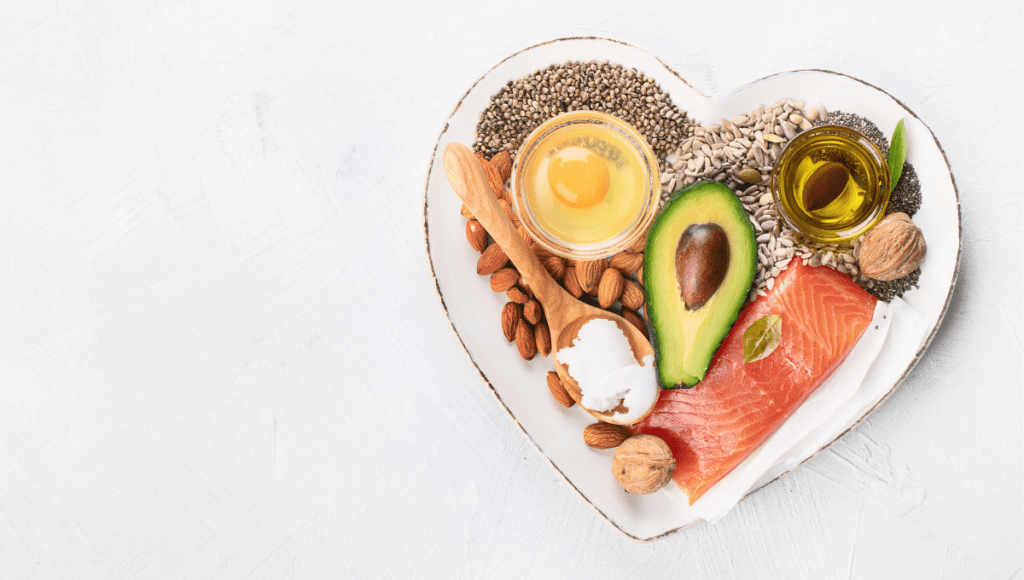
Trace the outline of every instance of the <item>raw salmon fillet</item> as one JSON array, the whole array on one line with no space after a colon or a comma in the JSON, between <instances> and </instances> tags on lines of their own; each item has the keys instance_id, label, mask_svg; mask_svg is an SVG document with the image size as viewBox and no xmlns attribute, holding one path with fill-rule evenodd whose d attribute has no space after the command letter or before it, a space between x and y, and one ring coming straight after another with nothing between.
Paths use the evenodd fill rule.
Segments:
<instances>
[{"instance_id":1,"label":"raw salmon fillet","mask_svg":"<svg viewBox=\"0 0 1024 580\"><path fill-rule=\"evenodd\" d=\"M795 410L842 362L872 320L877 299L856 285L848 276L826 267L809 267L797 258L776 280L773 289L766 297L760 297L743 311L718 350L705 378L693 388L663 391L655 410L633 430L653 434L663 438L673 450L677 463L673 478L693 503L767 439ZM764 359L747 364L743 362L743 333L750 324L767 314L781 315L781 340L778 348Z\"/></svg>"}]
</instances>

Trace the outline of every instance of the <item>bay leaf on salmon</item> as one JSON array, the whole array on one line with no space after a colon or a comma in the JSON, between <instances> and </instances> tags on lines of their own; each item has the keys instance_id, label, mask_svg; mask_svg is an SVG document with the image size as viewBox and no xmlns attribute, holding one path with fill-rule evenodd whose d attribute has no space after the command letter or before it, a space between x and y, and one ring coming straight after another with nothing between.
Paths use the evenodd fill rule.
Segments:
<instances>
[{"instance_id":1,"label":"bay leaf on salmon","mask_svg":"<svg viewBox=\"0 0 1024 580\"><path fill-rule=\"evenodd\" d=\"M782 338L781 317L774 314L768 314L755 321L746 328L743 335L744 363L750 363L764 358L771 354L779 345Z\"/></svg>"}]
</instances>

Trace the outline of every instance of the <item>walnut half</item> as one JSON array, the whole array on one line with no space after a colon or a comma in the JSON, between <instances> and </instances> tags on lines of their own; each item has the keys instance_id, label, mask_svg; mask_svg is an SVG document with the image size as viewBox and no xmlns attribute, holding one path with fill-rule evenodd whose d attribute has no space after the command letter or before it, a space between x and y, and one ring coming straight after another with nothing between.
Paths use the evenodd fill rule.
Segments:
<instances>
[{"instance_id":1,"label":"walnut half","mask_svg":"<svg viewBox=\"0 0 1024 580\"><path fill-rule=\"evenodd\" d=\"M905 213L897 212L887 216L866 234L859 247L859 265L861 273L866 276L881 281L889 281L904 277L918 268L924 259L927 249L922 232Z\"/></svg>"}]
</instances>

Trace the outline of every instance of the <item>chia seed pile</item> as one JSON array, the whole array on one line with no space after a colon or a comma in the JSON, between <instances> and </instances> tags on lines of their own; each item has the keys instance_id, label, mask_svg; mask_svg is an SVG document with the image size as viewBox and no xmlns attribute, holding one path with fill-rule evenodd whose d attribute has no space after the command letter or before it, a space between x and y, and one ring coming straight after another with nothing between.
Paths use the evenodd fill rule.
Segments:
<instances>
[{"instance_id":1,"label":"chia seed pile","mask_svg":"<svg viewBox=\"0 0 1024 580\"><path fill-rule=\"evenodd\" d=\"M888 152L888 140L873 122L854 114L811 107L786 99L705 127L689 118L673 104L669 95L641 72L612 63L591 61L556 64L507 83L492 97L479 119L473 148L489 157L506 150L514 158L522 143L539 124L563 112L591 110L611 114L628 123L644 135L659 161L663 203L678 188L702 180L716 180L727 185L737 194L755 228L758 244L758 269L749 301L773 288L774 279L796 255L814 266L829 266L847 274L869 293L886 302L918 286L920 268L903 278L886 282L861 276L856 263L857 245L821 245L804 242L778 218L766 182L785 142L810 127L825 124L840 125L860 132L877 145L884 157ZM886 213L903 212L911 216L921 207L920 181L909 161L891 194ZM752 168L762 175L760 179L749 180Z\"/></svg>"}]
</instances>

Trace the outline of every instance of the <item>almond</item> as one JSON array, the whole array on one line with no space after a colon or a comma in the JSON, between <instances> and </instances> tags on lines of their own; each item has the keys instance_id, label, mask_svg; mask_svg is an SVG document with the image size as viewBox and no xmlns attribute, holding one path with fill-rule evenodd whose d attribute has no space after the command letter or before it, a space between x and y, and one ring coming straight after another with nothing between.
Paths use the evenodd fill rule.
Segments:
<instances>
[{"instance_id":1,"label":"almond","mask_svg":"<svg viewBox=\"0 0 1024 580\"><path fill-rule=\"evenodd\" d=\"M543 262L551 257L557 257L551 251L543 247L530 237L529 242L531 249L538 259Z\"/></svg>"},{"instance_id":2,"label":"almond","mask_svg":"<svg viewBox=\"0 0 1024 580\"><path fill-rule=\"evenodd\" d=\"M647 238L649 231L639 237L626 251L633 253L641 253L645 250Z\"/></svg>"},{"instance_id":3,"label":"almond","mask_svg":"<svg viewBox=\"0 0 1024 580\"><path fill-rule=\"evenodd\" d=\"M551 350L551 340L549 327L545 321L540 321L534 326L535 342L538 352L543 356L547 357Z\"/></svg>"},{"instance_id":4,"label":"almond","mask_svg":"<svg viewBox=\"0 0 1024 580\"><path fill-rule=\"evenodd\" d=\"M461 215L467 219L471 219L469 220L475 219L473 215L465 204L463 204L461 208Z\"/></svg>"},{"instance_id":5,"label":"almond","mask_svg":"<svg viewBox=\"0 0 1024 580\"><path fill-rule=\"evenodd\" d=\"M577 277L576 268L570 266L566 268L566 271L562 282L566 290L577 299L581 297L584 292L579 283Z\"/></svg>"},{"instance_id":6,"label":"almond","mask_svg":"<svg viewBox=\"0 0 1024 580\"><path fill-rule=\"evenodd\" d=\"M517 286L513 286L506 291L506 295L510 301L519 304L525 304L529 299Z\"/></svg>"},{"instance_id":7,"label":"almond","mask_svg":"<svg viewBox=\"0 0 1024 580\"><path fill-rule=\"evenodd\" d=\"M489 276L503 267L508 263L508 258L502 249L495 243L491 243L483 252L478 260L477 267L477 274L483 276Z\"/></svg>"},{"instance_id":8,"label":"almond","mask_svg":"<svg viewBox=\"0 0 1024 580\"><path fill-rule=\"evenodd\" d=\"M597 290L598 302L602 308L608 308L618 300L622 293L624 286L624 280L620 271L614 268L607 268L602 274Z\"/></svg>"},{"instance_id":9,"label":"almond","mask_svg":"<svg viewBox=\"0 0 1024 580\"><path fill-rule=\"evenodd\" d=\"M491 158L489 163L497 170L498 174L501 179L503 184L508 181L511 173L511 161L509 151L502 151Z\"/></svg>"},{"instance_id":10,"label":"almond","mask_svg":"<svg viewBox=\"0 0 1024 580\"><path fill-rule=\"evenodd\" d=\"M582 290L590 294L594 294L596 290L601 277L607 266L606 260L602 259L597 260L577 261L577 266L576 273L578 281Z\"/></svg>"},{"instance_id":11,"label":"almond","mask_svg":"<svg viewBox=\"0 0 1024 580\"><path fill-rule=\"evenodd\" d=\"M498 202L506 216L511 220L513 214L512 210L511 205L508 201L502 199L498 199Z\"/></svg>"},{"instance_id":12,"label":"almond","mask_svg":"<svg viewBox=\"0 0 1024 580\"><path fill-rule=\"evenodd\" d=\"M515 340L517 327L521 317L520 310L520 306L512 302L508 302L503 308L501 316L501 322L502 330L508 342Z\"/></svg>"},{"instance_id":13,"label":"almond","mask_svg":"<svg viewBox=\"0 0 1024 580\"><path fill-rule=\"evenodd\" d=\"M523 317L532 324L537 324L540 320L543 312L539 303L533 299L529 299L523 306Z\"/></svg>"},{"instance_id":14,"label":"almond","mask_svg":"<svg viewBox=\"0 0 1024 580\"><path fill-rule=\"evenodd\" d=\"M549 390L556 401L564 407L568 408L572 407L575 403L566 390L557 373L553 371L549 371L546 377Z\"/></svg>"},{"instance_id":15,"label":"almond","mask_svg":"<svg viewBox=\"0 0 1024 580\"><path fill-rule=\"evenodd\" d=\"M650 338L647 327L640 315L633 311L624 308L621 313L622 317L636 327L643 333L645 337Z\"/></svg>"},{"instance_id":16,"label":"almond","mask_svg":"<svg viewBox=\"0 0 1024 580\"><path fill-rule=\"evenodd\" d=\"M511 204L512 202L512 197L511 193L507 188L503 188L502 192L498 195L499 199L503 199Z\"/></svg>"},{"instance_id":17,"label":"almond","mask_svg":"<svg viewBox=\"0 0 1024 580\"><path fill-rule=\"evenodd\" d=\"M565 278L566 267L564 259L558 256L553 255L543 260L543 266L556 281L561 281Z\"/></svg>"},{"instance_id":18,"label":"almond","mask_svg":"<svg viewBox=\"0 0 1024 580\"><path fill-rule=\"evenodd\" d=\"M612 257L609 262L610 266L620 270L625 275L632 275L638 271L643 262L643 253L620 252Z\"/></svg>"},{"instance_id":19,"label":"almond","mask_svg":"<svg viewBox=\"0 0 1024 580\"><path fill-rule=\"evenodd\" d=\"M505 292L514 286L517 282L520 276L517 270L513 268L502 268L492 274L490 278L490 287L493 292Z\"/></svg>"},{"instance_id":20,"label":"almond","mask_svg":"<svg viewBox=\"0 0 1024 580\"><path fill-rule=\"evenodd\" d=\"M521 227L521 222L516 214L513 210L508 200L502 199L497 200L504 212L511 222L514 227L518 229Z\"/></svg>"},{"instance_id":21,"label":"almond","mask_svg":"<svg viewBox=\"0 0 1024 580\"><path fill-rule=\"evenodd\" d=\"M481 164L487 177L488 182L491 187L492 191L496 198L501 198L504 191L504 180L502 180L497 169L490 163L483 160Z\"/></svg>"},{"instance_id":22,"label":"almond","mask_svg":"<svg viewBox=\"0 0 1024 580\"><path fill-rule=\"evenodd\" d=\"M518 285L522 290L524 294L531 297L533 296L533 292L529 285L524 278L520 277Z\"/></svg>"},{"instance_id":23,"label":"almond","mask_svg":"<svg viewBox=\"0 0 1024 580\"><path fill-rule=\"evenodd\" d=\"M624 426L601 422L586 426L583 433L583 438L586 445L592 448L599 449L609 449L617 447L632 435L630 431Z\"/></svg>"},{"instance_id":24,"label":"almond","mask_svg":"<svg viewBox=\"0 0 1024 580\"><path fill-rule=\"evenodd\" d=\"M484 251L486 249L487 245L488 236L482 225L476 219L472 219L466 222L466 236L471 246L475 250L479 253Z\"/></svg>"},{"instance_id":25,"label":"almond","mask_svg":"<svg viewBox=\"0 0 1024 580\"><path fill-rule=\"evenodd\" d=\"M532 244L533 242L533 238L522 224L521 224L516 228L521 238L529 245L533 248Z\"/></svg>"},{"instance_id":26,"label":"almond","mask_svg":"<svg viewBox=\"0 0 1024 580\"><path fill-rule=\"evenodd\" d=\"M516 326L515 337L515 341L519 352L524 360L531 360L535 355L537 351L534 335L534 330L530 324L521 319Z\"/></svg>"},{"instance_id":27,"label":"almond","mask_svg":"<svg viewBox=\"0 0 1024 580\"><path fill-rule=\"evenodd\" d=\"M637 310L644 306L645 300L644 292L639 285L630 280L624 280L624 283L621 295L619 299L625 309Z\"/></svg>"}]
</instances>

